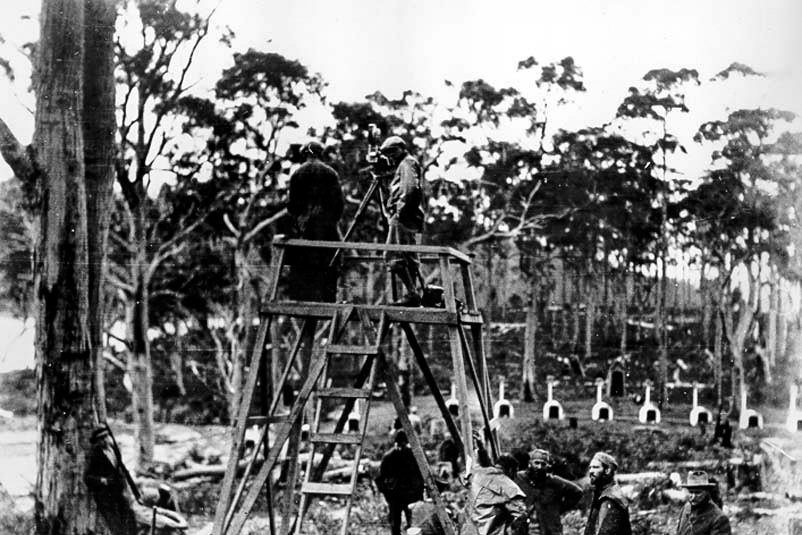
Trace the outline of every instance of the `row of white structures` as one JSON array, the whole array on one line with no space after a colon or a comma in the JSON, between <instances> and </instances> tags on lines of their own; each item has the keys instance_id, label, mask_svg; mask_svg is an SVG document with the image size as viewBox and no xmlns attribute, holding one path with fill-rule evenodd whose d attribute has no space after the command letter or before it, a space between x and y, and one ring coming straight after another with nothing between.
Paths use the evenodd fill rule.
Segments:
<instances>
[{"instance_id":1,"label":"row of white structures","mask_svg":"<svg viewBox=\"0 0 802 535\"><path fill-rule=\"evenodd\" d=\"M596 381L596 400L591 409L591 420L601 422L614 420L614 408L602 398L605 384L603 378ZM554 381L547 381L547 400L543 403L542 414L543 420L562 420L566 417L563 406L554 396ZM647 383L643 401L638 413L638 421L643 424L659 424L661 420L661 411L651 400L651 386ZM688 417L690 426L713 423L714 419L712 412L698 403L699 384L694 384L692 395L692 406ZM798 389L797 384L791 384L789 406L786 421L786 428L793 433L802 431L802 411L797 407ZM763 428L763 416L757 411L748 407L745 397L741 402L740 416L738 425L740 429ZM514 418L514 408L511 402L505 398L505 383L502 378L499 385L499 400L493 405L493 419ZM452 383L451 396L445 403L454 416L458 415L458 402L455 395L455 388Z\"/></svg>"}]
</instances>

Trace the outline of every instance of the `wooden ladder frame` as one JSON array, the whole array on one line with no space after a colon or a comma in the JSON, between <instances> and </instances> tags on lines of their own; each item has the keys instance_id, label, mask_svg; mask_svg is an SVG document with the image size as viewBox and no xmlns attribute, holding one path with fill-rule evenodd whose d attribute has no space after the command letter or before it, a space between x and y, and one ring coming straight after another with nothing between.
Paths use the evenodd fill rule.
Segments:
<instances>
[{"instance_id":1,"label":"wooden ladder frame","mask_svg":"<svg viewBox=\"0 0 802 535\"><path fill-rule=\"evenodd\" d=\"M267 493L271 534L300 533L308 500L302 498L297 516L292 522L295 486L298 475L297 457L303 412L326 368L328 356L310 359L315 326L319 320L330 320L328 344L334 340L338 317L345 317L344 324L355 312L366 333L377 319L375 364L368 368L366 363L354 378L355 389L365 383L371 374L383 378L400 423L406 433L429 495L435 504L438 517L447 535L456 535L456 528L447 513L419 439L409 419L397 383L398 371L394 363L384 355L381 346L391 325L396 324L402 329L449 432L466 459L474 455L471 417L460 417L458 426L449 410L411 325L415 323L443 325L447 327L460 415L470 415L468 396L468 376L477 394L486 436L494 456L498 455L498 447L490 430L490 411L492 401L482 338L482 317L477 309L469 256L449 247L332 242L304 240L288 240L278 237L273 242L274 250L268 296L249 361L248 371L231 440L231 448L213 524L212 535L239 535L262 490ZM417 254L422 263L434 263L439 269L443 289L444 307L435 308L291 301L277 299L286 247L308 247L328 249L335 254L351 250L353 257L344 256L346 260L383 262L383 254L389 251ZM282 371L281 378L269 404L263 401L262 415L250 416L258 381L270 381L267 372L260 379L260 371L265 369L265 346L274 316L289 316L302 318L301 328ZM286 443L288 464L286 485L284 494L285 506L291 514L282 519L281 531L277 531L274 521L272 492L268 480ZM303 345L306 350L300 366L308 373L288 415L276 416L282 391ZM249 461L242 463L245 429L254 423L262 425L259 440ZM329 443L314 474L307 468L306 479L320 479L336 446ZM355 399L347 399L343 412L335 425L334 433L342 432ZM452 267L457 264L461 286L458 291ZM268 428L279 425L270 445ZM346 533L349 519L347 514L341 533ZM362 421L363 429L367 427L367 411ZM467 338L466 326L470 329L472 344ZM262 450L261 466L254 472ZM235 488L239 471L245 471ZM359 467L355 462L354 485Z\"/></svg>"}]
</instances>

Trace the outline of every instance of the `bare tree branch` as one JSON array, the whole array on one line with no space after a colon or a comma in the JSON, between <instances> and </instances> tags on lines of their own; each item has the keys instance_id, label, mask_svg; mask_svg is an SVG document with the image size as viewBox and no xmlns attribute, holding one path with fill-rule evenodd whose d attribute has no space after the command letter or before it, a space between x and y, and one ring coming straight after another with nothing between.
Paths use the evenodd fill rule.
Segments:
<instances>
[{"instance_id":1,"label":"bare tree branch","mask_svg":"<svg viewBox=\"0 0 802 535\"><path fill-rule=\"evenodd\" d=\"M248 243L254 238L263 230L270 225L274 224L277 221L283 217L288 214L288 210L284 208L272 216L265 219L260 222L252 229L247 233L243 239L243 243Z\"/></svg>"},{"instance_id":2,"label":"bare tree branch","mask_svg":"<svg viewBox=\"0 0 802 535\"><path fill-rule=\"evenodd\" d=\"M6 123L0 117L0 154L14 172L17 177L24 181L32 180L35 176L35 163L32 159L28 151L18 140Z\"/></svg>"}]
</instances>

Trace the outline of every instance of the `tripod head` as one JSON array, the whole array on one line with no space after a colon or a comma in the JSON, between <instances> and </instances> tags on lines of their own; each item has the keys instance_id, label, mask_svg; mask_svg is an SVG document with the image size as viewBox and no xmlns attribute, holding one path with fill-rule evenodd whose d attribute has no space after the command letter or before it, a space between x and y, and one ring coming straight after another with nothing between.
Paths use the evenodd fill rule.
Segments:
<instances>
[{"instance_id":1,"label":"tripod head","mask_svg":"<svg viewBox=\"0 0 802 535\"><path fill-rule=\"evenodd\" d=\"M368 152L366 156L366 161L369 165L369 169L373 179L380 179L393 172L393 163L389 157L382 153L379 144L381 134L380 130L376 124L370 123L368 126L367 136L368 144Z\"/></svg>"}]
</instances>

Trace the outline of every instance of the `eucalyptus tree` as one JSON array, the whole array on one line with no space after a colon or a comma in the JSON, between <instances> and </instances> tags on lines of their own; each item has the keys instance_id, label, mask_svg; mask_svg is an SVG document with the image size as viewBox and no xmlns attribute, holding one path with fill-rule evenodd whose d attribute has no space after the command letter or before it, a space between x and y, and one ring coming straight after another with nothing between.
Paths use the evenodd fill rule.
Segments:
<instances>
[{"instance_id":1,"label":"eucalyptus tree","mask_svg":"<svg viewBox=\"0 0 802 535\"><path fill-rule=\"evenodd\" d=\"M0 151L17 176L35 195L30 199L38 211L38 225L34 282L38 308L36 341L38 414L40 433L37 448L37 472L35 490L35 532L43 534L69 533L79 535L136 532L131 506L106 488L102 494L91 488L87 479L92 437L103 407L93 380L101 349L100 299L103 274L110 193L113 180L114 131L113 36L116 14L113 1L43 0L40 19L41 37L36 47L34 89L36 96L35 130L31 147L23 147L4 122L0 121Z\"/></svg>"},{"instance_id":2,"label":"eucalyptus tree","mask_svg":"<svg viewBox=\"0 0 802 535\"><path fill-rule=\"evenodd\" d=\"M787 178L776 172L769 161L773 129L778 121L791 121L795 116L790 112L773 109L734 110L725 120L710 121L701 125L695 139L700 142L716 143L719 148L711 153L714 166L705 176L701 185L687 199L688 212L695 218L694 234L700 248L709 252L712 264L718 272L718 308L733 359L733 369L738 381L737 400L742 400L747 393L744 360L747 340L761 307L761 290L766 266L787 264L789 228L782 226L780 208L783 197L777 193L788 190ZM734 383L732 400L736 400Z\"/></svg>"},{"instance_id":3,"label":"eucalyptus tree","mask_svg":"<svg viewBox=\"0 0 802 535\"><path fill-rule=\"evenodd\" d=\"M657 122L658 130L647 132L653 140L649 145L653 154L653 164L662 185L657 194L656 201L661 210L661 228L659 236L654 245L656 250L654 263L658 271L654 331L658 348L658 400L661 405L666 400L668 372L668 339L666 299L667 294L669 251L671 244L671 222L669 216L669 206L672 201L682 197L687 181L678 176L676 169L668 164L668 155L678 150L686 151L679 139L668 131L669 116L675 111L688 112L685 102L685 89L688 84L699 84L699 75L696 70L684 68L677 71L666 69L652 69L642 77L647 86L642 90L632 86L627 96L618 108L617 117L631 119L643 119Z\"/></svg>"},{"instance_id":4,"label":"eucalyptus tree","mask_svg":"<svg viewBox=\"0 0 802 535\"><path fill-rule=\"evenodd\" d=\"M204 327L214 342L218 369L228 402L230 417L235 416L241 390L245 356L252 343L253 327L257 320L267 281L272 275L269 269L270 242L277 226L283 225L289 173L298 159L297 145L288 144L287 137L300 128L296 117L301 110L323 98L324 83L319 75L312 73L301 63L278 54L250 49L243 53L234 53L232 66L224 70L215 87L215 100L188 96L178 104L190 120L186 127L187 134L205 141L199 150L189 150L176 155L175 164L183 173L202 168L207 170L207 180L211 188L206 196L218 191L219 202L205 223L202 247L213 253L209 260L224 262L229 268L224 291L210 294Z\"/></svg>"},{"instance_id":5,"label":"eucalyptus tree","mask_svg":"<svg viewBox=\"0 0 802 535\"><path fill-rule=\"evenodd\" d=\"M185 212L169 217L162 211L170 207L164 201L171 189L187 187L183 182L192 179L197 169L176 173L168 158L181 132L180 100L187 95L192 84L190 70L197 61L198 50L209 33L211 13L204 15L182 11L175 0L131 0L121 5L125 13L124 22L115 44L118 105L117 126L119 146L116 161L116 180L122 195L121 212L109 237L116 248L115 262L110 264L109 279L121 311L120 315L126 327L127 372L131 379L137 465L149 463L153 457L153 373L149 334L152 283L158 272L185 247L187 238L209 213L210 205L196 203L188 205Z\"/></svg>"}]
</instances>

